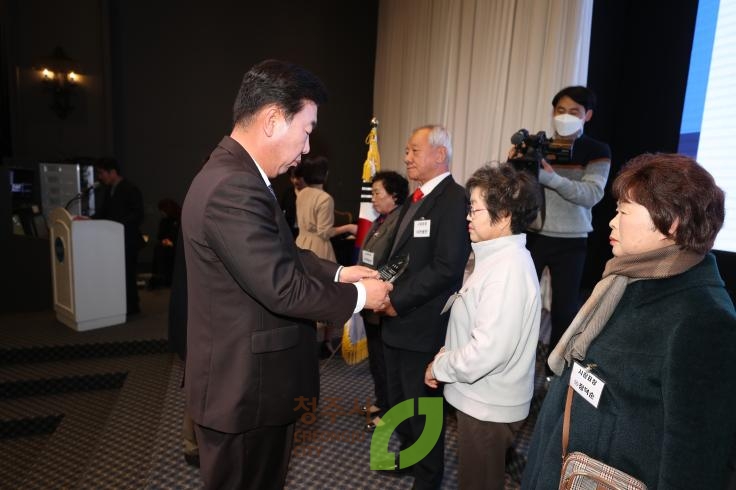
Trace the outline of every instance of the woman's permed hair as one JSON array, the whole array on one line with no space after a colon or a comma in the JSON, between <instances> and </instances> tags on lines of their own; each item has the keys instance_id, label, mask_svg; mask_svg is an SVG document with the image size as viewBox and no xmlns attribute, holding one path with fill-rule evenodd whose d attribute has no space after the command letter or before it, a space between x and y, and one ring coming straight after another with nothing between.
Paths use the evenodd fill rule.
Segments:
<instances>
[{"instance_id":1,"label":"woman's permed hair","mask_svg":"<svg viewBox=\"0 0 736 490\"><path fill-rule=\"evenodd\" d=\"M372 183L381 182L387 193L393 197L396 204L400 206L404 203L408 194L408 182L406 178L400 174L394 171L380 171L373 176Z\"/></svg>"},{"instance_id":2,"label":"woman's permed hair","mask_svg":"<svg viewBox=\"0 0 736 490\"><path fill-rule=\"evenodd\" d=\"M524 232L537 216L542 200L541 189L535 178L525 171L518 171L508 163L502 163L492 162L475 171L467 182L466 187L468 194L475 188L479 188L487 210L493 223L506 216L511 216L511 230L514 235Z\"/></svg>"},{"instance_id":3,"label":"woman's permed hair","mask_svg":"<svg viewBox=\"0 0 736 490\"><path fill-rule=\"evenodd\" d=\"M692 158L681 154L654 153L640 155L630 160L616 178L612 186L613 195L616 200L634 202L643 206L647 209L657 230L672 239L684 249L706 254L712 247L716 237L724 222L724 193L716 184L712 176ZM669 233L673 223L677 224L673 235Z\"/></svg>"}]
</instances>

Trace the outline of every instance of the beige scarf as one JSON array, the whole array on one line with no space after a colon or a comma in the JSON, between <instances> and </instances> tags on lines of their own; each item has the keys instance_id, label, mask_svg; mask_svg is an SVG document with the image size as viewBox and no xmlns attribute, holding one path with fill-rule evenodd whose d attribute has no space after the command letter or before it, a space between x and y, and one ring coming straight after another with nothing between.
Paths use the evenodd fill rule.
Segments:
<instances>
[{"instance_id":1,"label":"beige scarf","mask_svg":"<svg viewBox=\"0 0 736 490\"><path fill-rule=\"evenodd\" d=\"M637 255L614 257L608 261L601 280L597 283L590 296L573 320L548 358L548 365L557 375L561 374L566 364L571 365L573 359L584 360L589 345L602 331L623 295L627 285L638 280L667 278L685 272L702 261L704 255L681 249L677 244Z\"/></svg>"}]
</instances>

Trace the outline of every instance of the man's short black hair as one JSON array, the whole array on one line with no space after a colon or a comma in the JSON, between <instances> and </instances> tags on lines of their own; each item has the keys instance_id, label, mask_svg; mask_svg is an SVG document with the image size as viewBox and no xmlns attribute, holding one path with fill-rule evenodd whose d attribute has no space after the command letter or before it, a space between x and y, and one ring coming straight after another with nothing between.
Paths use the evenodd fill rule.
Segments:
<instances>
[{"instance_id":1,"label":"man's short black hair","mask_svg":"<svg viewBox=\"0 0 736 490\"><path fill-rule=\"evenodd\" d=\"M114 158L104 157L105 158L100 158L96 161L94 165L96 169L101 169L107 171L115 170L120 175L120 168L118 162Z\"/></svg>"},{"instance_id":2,"label":"man's short black hair","mask_svg":"<svg viewBox=\"0 0 736 490\"><path fill-rule=\"evenodd\" d=\"M244 76L233 107L233 125L247 124L254 115L263 107L270 104L275 104L283 110L287 122L303 108L305 100L313 101L318 106L327 101L327 92L322 82L315 75L299 65L279 60L265 60L252 67Z\"/></svg>"},{"instance_id":3,"label":"man's short black hair","mask_svg":"<svg viewBox=\"0 0 736 490\"><path fill-rule=\"evenodd\" d=\"M597 102L596 96L594 92L585 86L570 86L565 88L564 88L557 93L552 100L552 104L553 108L556 107L561 98L566 96L584 107L586 111L589 110L594 110Z\"/></svg>"}]
</instances>

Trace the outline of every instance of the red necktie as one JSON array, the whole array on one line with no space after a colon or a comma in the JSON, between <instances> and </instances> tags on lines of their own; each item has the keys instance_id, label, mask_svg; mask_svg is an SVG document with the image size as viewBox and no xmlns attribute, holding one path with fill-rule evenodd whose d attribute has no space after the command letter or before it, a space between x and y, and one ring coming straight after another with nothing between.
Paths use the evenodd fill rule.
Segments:
<instances>
[{"instance_id":1,"label":"red necktie","mask_svg":"<svg viewBox=\"0 0 736 490\"><path fill-rule=\"evenodd\" d=\"M422 199L424 195L421 189L422 188L417 188L414 192L412 196L412 203L416 203Z\"/></svg>"}]
</instances>

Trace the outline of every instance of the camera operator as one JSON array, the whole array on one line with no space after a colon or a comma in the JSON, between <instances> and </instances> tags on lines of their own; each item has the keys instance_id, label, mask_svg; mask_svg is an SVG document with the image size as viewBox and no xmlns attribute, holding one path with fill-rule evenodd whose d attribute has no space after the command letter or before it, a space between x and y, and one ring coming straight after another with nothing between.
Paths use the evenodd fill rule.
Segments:
<instances>
[{"instance_id":1,"label":"camera operator","mask_svg":"<svg viewBox=\"0 0 736 490\"><path fill-rule=\"evenodd\" d=\"M591 208L602 199L606 182L610 169L611 153L608 145L583 134L583 125L592 118L596 99L595 94L584 86L570 86L559 91L552 100L555 133L554 140L573 140L571 162L550 163L542 157L537 178L544 189L546 205L545 217L540 228L528 230L527 243L539 277L546 265L550 271L552 292L550 350L555 346L579 309L579 292L586 255L588 233L592 231ZM546 365L548 375L553 374ZM517 153L512 149L512 157Z\"/></svg>"}]
</instances>

